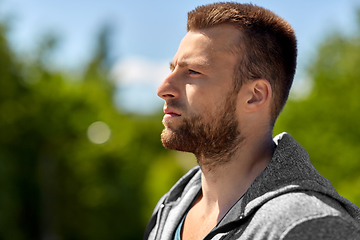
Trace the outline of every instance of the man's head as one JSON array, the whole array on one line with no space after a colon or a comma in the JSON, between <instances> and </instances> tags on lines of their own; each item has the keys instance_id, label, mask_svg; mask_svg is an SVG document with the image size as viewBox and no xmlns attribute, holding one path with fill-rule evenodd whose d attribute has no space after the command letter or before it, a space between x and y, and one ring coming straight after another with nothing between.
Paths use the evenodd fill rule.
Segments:
<instances>
[{"instance_id":1,"label":"man's head","mask_svg":"<svg viewBox=\"0 0 360 240\"><path fill-rule=\"evenodd\" d=\"M295 66L291 71L284 70L286 64L290 57L283 57L289 55L284 48L281 34L276 35L281 25L284 29L286 25L282 19L273 20L276 16L264 9L249 5L244 5L232 3L220 3L200 7L189 13L188 24L188 32L181 42L178 51L170 65L172 73L165 79L158 89L158 95L165 100L164 110L165 114L163 121L165 128L162 134L162 141L165 147L176 150L194 152L198 159L212 158L209 164L216 164L215 160L228 159L236 150L247 135L254 129L259 130L260 125L271 126L287 97L290 88ZM295 65L296 52L295 41L292 30L288 27L282 31L291 31L294 48L294 54L293 65ZM276 92L275 100L271 99L272 91ZM287 83L287 87L283 87L282 81ZM199 162L200 166L208 164ZM266 14L272 16L265 19ZM272 104L277 101L281 104Z\"/></svg>"},{"instance_id":2,"label":"man's head","mask_svg":"<svg viewBox=\"0 0 360 240\"><path fill-rule=\"evenodd\" d=\"M249 4L229 3L215 3L213 4L201 6L188 13L187 30L190 31L209 28L225 24L233 26L239 30L240 34L237 40L229 50L238 56L237 64L234 74L234 83L237 90L241 88L242 84L255 79L266 79L270 84L272 89L273 97L271 116L271 124L273 125L286 102L293 80L296 68L297 48L296 38L292 27L284 20L270 11L260 7Z\"/></svg>"}]
</instances>

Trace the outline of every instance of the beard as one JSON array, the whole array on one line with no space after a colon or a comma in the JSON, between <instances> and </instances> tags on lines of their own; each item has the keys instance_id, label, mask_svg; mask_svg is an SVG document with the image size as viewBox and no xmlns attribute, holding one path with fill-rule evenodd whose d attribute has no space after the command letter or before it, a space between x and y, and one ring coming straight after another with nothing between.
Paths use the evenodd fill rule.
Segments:
<instances>
[{"instance_id":1,"label":"beard","mask_svg":"<svg viewBox=\"0 0 360 240\"><path fill-rule=\"evenodd\" d=\"M192 114L189 118L184 118L177 130L166 126L161 135L162 142L165 148L181 151L194 153L201 168L205 167L206 169L210 170L219 165L223 164L230 161L231 157L238 148L243 139L238 128L239 123L236 119L235 115L237 94L233 92L228 95L228 96L223 105L217 109L213 115L209 117L207 123L204 118L204 117L198 114ZM169 101L168 106L176 107L179 109L185 109L179 102Z\"/></svg>"}]
</instances>

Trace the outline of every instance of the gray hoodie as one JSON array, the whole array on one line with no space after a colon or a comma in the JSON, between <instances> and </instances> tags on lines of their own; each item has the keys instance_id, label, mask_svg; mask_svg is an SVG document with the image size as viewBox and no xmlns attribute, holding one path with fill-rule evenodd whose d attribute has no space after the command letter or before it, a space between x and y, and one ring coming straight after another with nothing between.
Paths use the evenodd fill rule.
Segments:
<instances>
[{"instance_id":1,"label":"gray hoodie","mask_svg":"<svg viewBox=\"0 0 360 240\"><path fill-rule=\"evenodd\" d=\"M218 224L204 239L212 240L225 239L349 239L360 239L360 208L338 194L329 181L320 175L312 165L305 149L287 133L276 136L274 140L277 146L270 162L263 172L256 178L240 201L235 204ZM170 191L161 198L156 207L146 229L144 239L155 240L172 240L177 227L198 194L201 190L201 171L199 167L195 167L186 174L174 185Z\"/></svg>"}]
</instances>

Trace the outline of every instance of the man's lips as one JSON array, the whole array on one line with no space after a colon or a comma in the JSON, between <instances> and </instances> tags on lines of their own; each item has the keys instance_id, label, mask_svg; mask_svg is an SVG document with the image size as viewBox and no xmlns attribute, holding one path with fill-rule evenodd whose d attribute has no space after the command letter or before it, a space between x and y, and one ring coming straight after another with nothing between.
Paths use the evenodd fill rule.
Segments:
<instances>
[{"instance_id":1,"label":"man's lips","mask_svg":"<svg viewBox=\"0 0 360 240\"><path fill-rule=\"evenodd\" d=\"M164 120L176 117L177 117L181 116L173 113L167 113L169 114L165 114L163 118Z\"/></svg>"},{"instance_id":2,"label":"man's lips","mask_svg":"<svg viewBox=\"0 0 360 240\"><path fill-rule=\"evenodd\" d=\"M168 119L181 116L181 114L177 111L168 107L164 107L164 112L165 114L163 118L164 120L167 119Z\"/></svg>"}]
</instances>

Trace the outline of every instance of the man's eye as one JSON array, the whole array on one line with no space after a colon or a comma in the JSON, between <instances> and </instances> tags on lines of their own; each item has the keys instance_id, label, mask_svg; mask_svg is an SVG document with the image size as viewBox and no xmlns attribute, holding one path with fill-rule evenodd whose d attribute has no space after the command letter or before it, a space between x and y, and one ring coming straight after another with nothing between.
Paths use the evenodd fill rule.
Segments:
<instances>
[{"instance_id":1,"label":"man's eye","mask_svg":"<svg viewBox=\"0 0 360 240\"><path fill-rule=\"evenodd\" d=\"M199 72L189 69L189 74L201 74Z\"/></svg>"}]
</instances>

